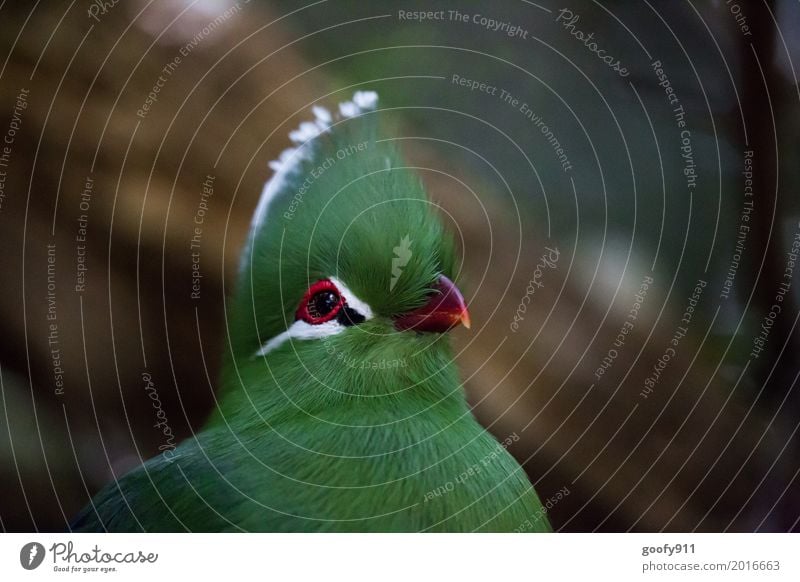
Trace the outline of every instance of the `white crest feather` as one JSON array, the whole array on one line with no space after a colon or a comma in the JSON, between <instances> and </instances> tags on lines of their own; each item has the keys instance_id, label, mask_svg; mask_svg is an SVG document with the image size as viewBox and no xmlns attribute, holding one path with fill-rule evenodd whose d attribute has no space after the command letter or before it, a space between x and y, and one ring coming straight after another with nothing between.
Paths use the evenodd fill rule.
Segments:
<instances>
[{"instance_id":1,"label":"white crest feather","mask_svg":"<svg viewBox=\"0 0 800 582\"><path fill-rule=\"evenodd\" d=\"M255 231L265 221L269 205L276 195L281 191L287 180L299 170L302 161L310 159L311 151L309 145L315 138L329 130L333 121L355 117L366 111L374 110L377 106L379 96L373 91L356 91L351 100L339 104L338 114L334 115L326 108L316 105L311 108L315 118L313 122L308 121L302 122L298 128L289 133L289 138L295 146L284 150L280 155L278 159L270 162L269 167L275 172L265 184L251 224L251 233Z\"/></svg>"}]
</instances>

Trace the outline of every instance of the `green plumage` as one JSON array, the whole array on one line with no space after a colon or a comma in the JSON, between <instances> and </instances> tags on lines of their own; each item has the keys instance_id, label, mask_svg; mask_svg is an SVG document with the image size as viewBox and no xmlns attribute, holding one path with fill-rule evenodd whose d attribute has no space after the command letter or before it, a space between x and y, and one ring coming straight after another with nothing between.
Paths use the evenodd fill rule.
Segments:
<instances>
[{"instance_id":1,"label":"green plumage","mask_svg":"<svg viewBox=\"0 0 800 582\"><path fill-rule=\"evenodd\" d=\"M264 216L255 222L242 259L237 291L227 306L229 343L218 389L219 405L200 434L181 443L172 458L156 457L101 491L76 519L72 529L98 531L454 531L550 531L544 511L522 468L475 420L465 400L446 334L396 331L390 318L423 305L439 273L455 280L459 274L452 244L416 174L404 165L392 143L377 139L377 112L363 111L360 116L333 118L331 128L301 147L295 158L304 158L277 178L282 180ZM325 338L291 339L265 355L256 355L265 343L291 327L301 298L313 282L335 276L373 310L374 318ZM411 257L392 282L394 250L405 236L410 241Z\"/></svg>"}]
</instances>

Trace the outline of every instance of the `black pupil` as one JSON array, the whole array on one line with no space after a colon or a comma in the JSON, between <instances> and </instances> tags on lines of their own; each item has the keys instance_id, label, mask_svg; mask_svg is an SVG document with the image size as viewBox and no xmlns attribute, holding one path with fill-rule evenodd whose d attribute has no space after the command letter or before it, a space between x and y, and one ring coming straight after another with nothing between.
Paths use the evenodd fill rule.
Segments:
<instances>
[{"instance_id":1,"label":"black pupil","mask_svg":"<svg viewBox=\"0 0 800 582\"><path fill-rule=\"evenodd\" d=\"M321 291L312 297L308 304L308 309L309 315L313 318L319 318L328 315L338 304L340 300L339 295L332 291Z\"/></svg>"}]
</instances>

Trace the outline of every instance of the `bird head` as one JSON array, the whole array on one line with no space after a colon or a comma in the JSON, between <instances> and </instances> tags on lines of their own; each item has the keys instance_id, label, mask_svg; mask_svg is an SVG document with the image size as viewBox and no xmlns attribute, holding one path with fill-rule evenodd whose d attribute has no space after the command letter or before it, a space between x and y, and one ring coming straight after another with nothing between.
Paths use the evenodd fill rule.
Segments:
<instances>
[{"instance_id":1,"label":"bird head","mask_svg":"<svg viewBox=\"0 0 800 582\"><path fill-rule=\"evenodd\" d=\"M361 91L333 112L318 106L313 107L314 120L305 122L289 135L293 143L271 166L275 173L265 185L242 257L237 290L228 308L229 359L228 383L243 385L244 372L287 389L314 393L316 382L330 398L384 394L426 383L425 378L452 367L445 333L455 326L470 323L465 300L454 282L458 274L453 240L443 227L437 206L429 200L416 172L404 164L393 141L379 138L377 94Z\"/></svg>"}]
</instances>

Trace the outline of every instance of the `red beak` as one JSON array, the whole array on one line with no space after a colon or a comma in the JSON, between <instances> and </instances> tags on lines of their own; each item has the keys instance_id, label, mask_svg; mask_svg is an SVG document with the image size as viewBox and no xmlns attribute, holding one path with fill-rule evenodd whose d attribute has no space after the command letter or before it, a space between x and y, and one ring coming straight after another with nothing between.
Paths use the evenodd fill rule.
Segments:
<instances>
[{"instance_id":1,"label":"red beak","mask_svg":"<svg viewBox=\"0 0 800 582\"><path fill-rule=\"evenodd\" d=\"M412 311L395 317L395 327L399 330L413 330L419 332L429 332L444 333L460 323L469 329L471 324L469 314L463 296L453 282L443 275L440 275L434 287L434 291L426 304Z\"/></svg>"}]
</instances>

